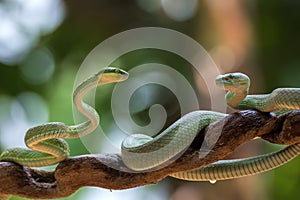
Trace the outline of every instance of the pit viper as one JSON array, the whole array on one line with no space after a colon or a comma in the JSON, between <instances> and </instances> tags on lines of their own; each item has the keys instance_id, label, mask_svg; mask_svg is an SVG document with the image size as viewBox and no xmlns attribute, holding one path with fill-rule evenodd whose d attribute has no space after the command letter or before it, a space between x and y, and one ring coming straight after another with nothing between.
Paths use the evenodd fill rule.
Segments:
<instances>
[{"instance_id":1,"label":"pit viper","mask_svg":"<svg viewBox=\"0 0 300 200\"><path fill-rule=\"evenodd\" d=\"M144 171L156 169L169 163L174 160L184 152L189 147L193 140L202 129L211 123L227 116L226 114L210 111L205 111L201 110L191 112L185 115L157 136L153 138L149 136L141 134L134 134L126 138L122 144L122 157L125 164L130 168L136 171ZM250 86L250 80L247 75L240 73L231 73L223 75L216 76L216 84L220 87L224 88L227 92L225 98L228 106L238 110L251 109L256 109L264 112L268 112L293 109L300 109L300 88L283 88L275 89L271 94L253 95L248 95L248 91ZM227 160L222 160L204 167L191 171L180 172L169 175L176 178L195 181L220 180L235 178L257 174L280 166L294 158L300 153L300 144L298 143L272 153L243 159Z\"/></svg>"},{"instance_id":2,"label":"pit viper","mask_svg":"<svg viewBox=\"0 0 300 200\"><path fill-rule=\"evenodd\" d=\"M92 107L84 102L83 98L91 89L104 84L125 81L128 77L128 73L121 69L109 67L104 69L82 82L75 90L73 94L73 102L76 107L88 120L79 124L69 126L59 122L54 122L41 125L31 128L26 132L25 139L25 143L31 149L19 148L11 148L4 151L0 156L0 161L11 161L25 166L34 167L44 166L56 164L66 159L69 155L70 150L68 144L62 139L82 137L94 131L99 124L99 115ZM200 131L211 123L224 118L226 114L217 112L201 110L199 111L194 111L185 115L154 138L141 134L134 134L126 138L123 142L121 147L122 155L122 160L127 167L137 172L141 171L150 170L169 162L186 150ZM300 146L298 143L287 147L279 151L259 156L243 159L220 161L196 170L171 174L170 176L182 179L202 181L207 180L217 180L241 177L263 172L277 167L284 164L298 155L300 151ZM296 88L282 88L274 90L272 93L261 95L248 95L248 90L250 85L250 81L248 77L241 73L230 73L232 74L221 75L216 78L216 83L227 91L226 98L227 104L233 108L240 109L256 109L265 112L300 108L300 89Z\"/></svg>"},{"instance_id":3,"label":"pit viper","mask_svg":"<svg viewBox=\"0 0 300 200\"><path fill-rule=\"evenodd\" d=\"M73 94L73 102L76 107L88 120L88 121L78 124L70 126L60 122L55 122L43 124L29 129L25 135L25 144L31 149L19 148L11 148L4 151L0 156L0 160L5 161L11 161L22 165L31 167L46 166L56 164L66 159L69 155L70 150L68 144L61 138L78 138L93 132L99 124L99 115L92 107L83 101L83 97L92 89L100 85L114 82L118 82L126 80L128 76L127 72L121 69L110 67L108 67L91 76L81 83L75 90Z\"/></svg>"}]
</instances>

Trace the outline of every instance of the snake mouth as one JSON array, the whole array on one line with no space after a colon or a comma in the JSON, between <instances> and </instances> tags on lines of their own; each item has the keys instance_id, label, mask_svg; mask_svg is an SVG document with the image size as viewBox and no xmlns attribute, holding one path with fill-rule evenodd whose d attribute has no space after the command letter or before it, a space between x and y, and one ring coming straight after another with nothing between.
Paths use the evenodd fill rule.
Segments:
<instances>
[{"instance_id":1,"label":"snake mouth","mask_svg":"<svg viewBox=\"0 0 300 200\"><path fill-rule=\"evenodd\" d=\"M220 87L224 87L229 84L230 84L230 83L229 79L225 77L222 75L218 75L215 80L217 86Z\"/></svg>"},{"instance_id":2,"label":"snake mouth","mask_svg":"<svg viewBox=\"0 0 300 200\"><path fill-rule=\"evenodd\" d=\"M216 85L219 87L225 88L225 91L227 87L228 88L234 89L235 88L239 88L243 87L244 88L248 88L250 84L250 80L249 77L244 74L237 72L235 73L230 73L222 75L218 75L216 78Z\"/></svg>"},{"instance_id":3,"label":"snake mouth","mask_svg":"<svg viewBox=\"0 0 300 200\"><path fill-rule=\"evenodd\" d=\"M129 76L128 72L127 72L124 70L120 69L116 69L115 72L115 73L119 74L120 78L120 81L122 81L126 80Z\"/></svg>"},{"instance_id":4,"label":"snake mouth","mask_svg":"<svg viewBox=\"0 0 300 200\"><path fill-rule=\"evenodd\" d=\"M129 76L129 75L125 70L118 68L112 67L108 67L98 72L96 75L101 82L102 83L116 82L120 82L126 80Z\"/></svg>"}]
</instances>

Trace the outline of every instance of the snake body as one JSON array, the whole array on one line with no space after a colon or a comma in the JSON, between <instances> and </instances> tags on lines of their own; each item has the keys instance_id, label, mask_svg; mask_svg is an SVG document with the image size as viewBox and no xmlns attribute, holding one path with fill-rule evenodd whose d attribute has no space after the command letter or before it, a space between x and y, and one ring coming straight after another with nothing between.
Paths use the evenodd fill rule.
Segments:
<instances>
[{"instance_id":1,"label":"snake body","mask_svg":"<svg viewBox=\"0 0 300 200\"><path fill-rule=\"evenodd\" d=\"M89 120L80 124L69 126L59 122L49 123L34 127L27 131L25 137L25 143L31 149L19 148L14 148L8 149L0 155L0 160L7 161L11 161L26 166L43 166L55 164L65 159L69 156L69 146L62 138L75 138L83 136L92 132L99 125L99 117L96 111L90 106L83 102L83 98L87 92L96 87L108 83L124 81L128 76L127 72L117 68L106 68L82 82L75 90L73 96L73 102L76 108ZM154 138L141 134L132 135L125 139L122 144L122 157L123 161L128 167L137 172L147 170L166 165L186 150L199 132L208 125L213 122L222 119L226 114L210 111L205 111L201 110L188 113ZM261 95L248 95L248 91L250 84L250 80L246 75L239 73L234 73L216 77L216 83L227 91L226 98L227 104L232 107L238 109L257 109L266 112L300 108L300 89L294 88L282 88L274 90L271 94ZM300 152L300 144L298 143L276 152L250 158L233 160L219 161L202 168L191 171L183 172L169 175L181 179L202 181L203 180L217 180L241 177L263 172L279 166L287 162L297 156Z\"/></svg>"},{"instance_id":2,"label":"snake body","mask_svg":"<svg viewBox=\"0 0 300 200\"><path fill-rule=\"evenodd\" d=\"M66 159L69 155L69 145L61 138L77 138L90 133L95 130L99 123L99 117L96 111L82 100L86 93L97 86L113 82L117 82L125 80L128 76L128 73L120 69L111 67L102 70L92 76L81 83L75 90L73 96L73 102L76 107L88 120L88 121L72 126L65 125L64 123L58 122L48 123L31 128L26 132L25 139L25 143L31 149L19 148L11 148L4 151L0 156L0 160L5 161L11 161L25 166L34 167L51 165L56 164Z\"/></svg>"},{"instance_id":3,"label":"snake body","mask_svg":"<svg viewBox=\"0 0 300 200\"><path fill-rule=\"evenodd\" d=\"M122 145L122 154L124 163L130 168L136 171L152 170L169 163L172 158L181 153L192 143L191 139L187 140L185 136L193 136L193 139L206 125L227 115L210 111L194 111L184 116L155 138L139 134L138 136L132 135L125 140ZM256 174L273 169L282 165L291 160L300 154L300 144L298 143L287 147L279 151L259 156L242 159L232 160L224 160L214 163L202 168L191 171L181 172L169 175L180 179L198 181L215 180L219 180L242 177ZM271 94L252 95L248 95L248 91L250 86L250 79L245 75L241 73L230 73L216 77L216 84L228 91L225 98L228 105L233 108L241 110L246 109L256 109L264 112L268 112L281 110L300 109L300 89L296 88L281 88L274 90ZM176 142L172 142L174 139Z\"/></svg>"},{"instance_id":4,"label":"snake body","mask_svg":"<svg viewBox=\"0 0 300 200\"><path fill-rule=\"evenodd\" d=\"M129 136L123 141L122 146L122 158L124 163L130 168L137 171L141 171L151 169L158 167L162 167L168 164L170 160L173 160L186 150L190 145L194 139L201 130L208 125L213 122L221 119L225 117L225 114L216 112L202 110L198 111L191 112L185 115L166 129L161 133L157 137L153 138L149 136L140 134L134 134Z\"/></svg>"}]
</instances>

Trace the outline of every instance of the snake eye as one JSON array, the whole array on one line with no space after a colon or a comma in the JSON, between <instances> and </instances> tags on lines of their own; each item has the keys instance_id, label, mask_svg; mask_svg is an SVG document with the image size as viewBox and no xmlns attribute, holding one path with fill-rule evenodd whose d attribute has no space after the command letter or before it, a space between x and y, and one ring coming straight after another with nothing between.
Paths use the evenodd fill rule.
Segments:
<instances>
[{"instance_id":1,"label":"snake eye","mask_svg":"<svg viewBox=\"0 0 300 200\"><path fill-rule=\"evenodd\" d=\"M119 69L115 69L115 73L120 73L120 70Z\"/></svg>"}]
</instances>

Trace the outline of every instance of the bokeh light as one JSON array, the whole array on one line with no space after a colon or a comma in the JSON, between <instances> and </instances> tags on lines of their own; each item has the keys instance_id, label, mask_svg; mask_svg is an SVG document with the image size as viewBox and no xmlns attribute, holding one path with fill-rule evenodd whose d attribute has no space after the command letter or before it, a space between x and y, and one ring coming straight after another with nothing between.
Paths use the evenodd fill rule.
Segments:
<instances>
[{"instance_id":1,"label":"bokeh light","mask_svg":"<svg viewBox=\"0 0 300 200\"><path fill-rule=\"evenodd\" d=\"M164 10L167 16L176 21L185 21L191 19L195 15L197 11L198 1L196 0L187 0L189 1L181 0L161 0L163 10Z\"/></svg>"},{"instance_id":2,"label":"bokeh light","mask_svg":"<svg viewBox=\"0 0 300 200\"><path fill-rule=\"evenodd\" d=\"M23 59L31 48L38 43L39 37L43 35L51 32L61 23L63 19L65 14L64 7L60 0L46 0L42 1L36 0L25 0L27 1L19 0L4 0L0 2L0 62L10 65L16 64Z\"/></svg>"},{"instance_id":3,"label":"bokeh light","mask_svg":"<svg viewBox=\"0 0 300 200\"><path fill-rule=\"evenodd\" d=\"M140 7L141 8L146 11L150 13L157 11L161 8L161 0L136 0L138 4Z\"/></svg>"},{"instance_id":4,"label":"bokeh light","mask_svg":"<svg viewBox=\"0 0 300 200\"><path fill-rule=\"evenodd\" d=\"M49 80L51 77L53 73L55 68L55 64L53 56L49 50L45 48L39 48L29 54L23 62L20 69L24 79L28 82L32 84L40 84L45 82Z\"/></svg>"},{"instance_id":5,"label":"bokeh light","mask_svg":"<svg viewBox=\"0 0 300 200\"><path fill-rule=\"evenodd\" d=\"M8 96L2 95L0 97L0 120L0 136L1 146L4 148L16 147L18 146L25 147L24 141L23 139L27 130L31 127L44 123L48 120L48 110L45 101L38 95L34 93L30 92L26 92L19 94L16 98L12 98Z\"/></svg>"}]
</instances>

